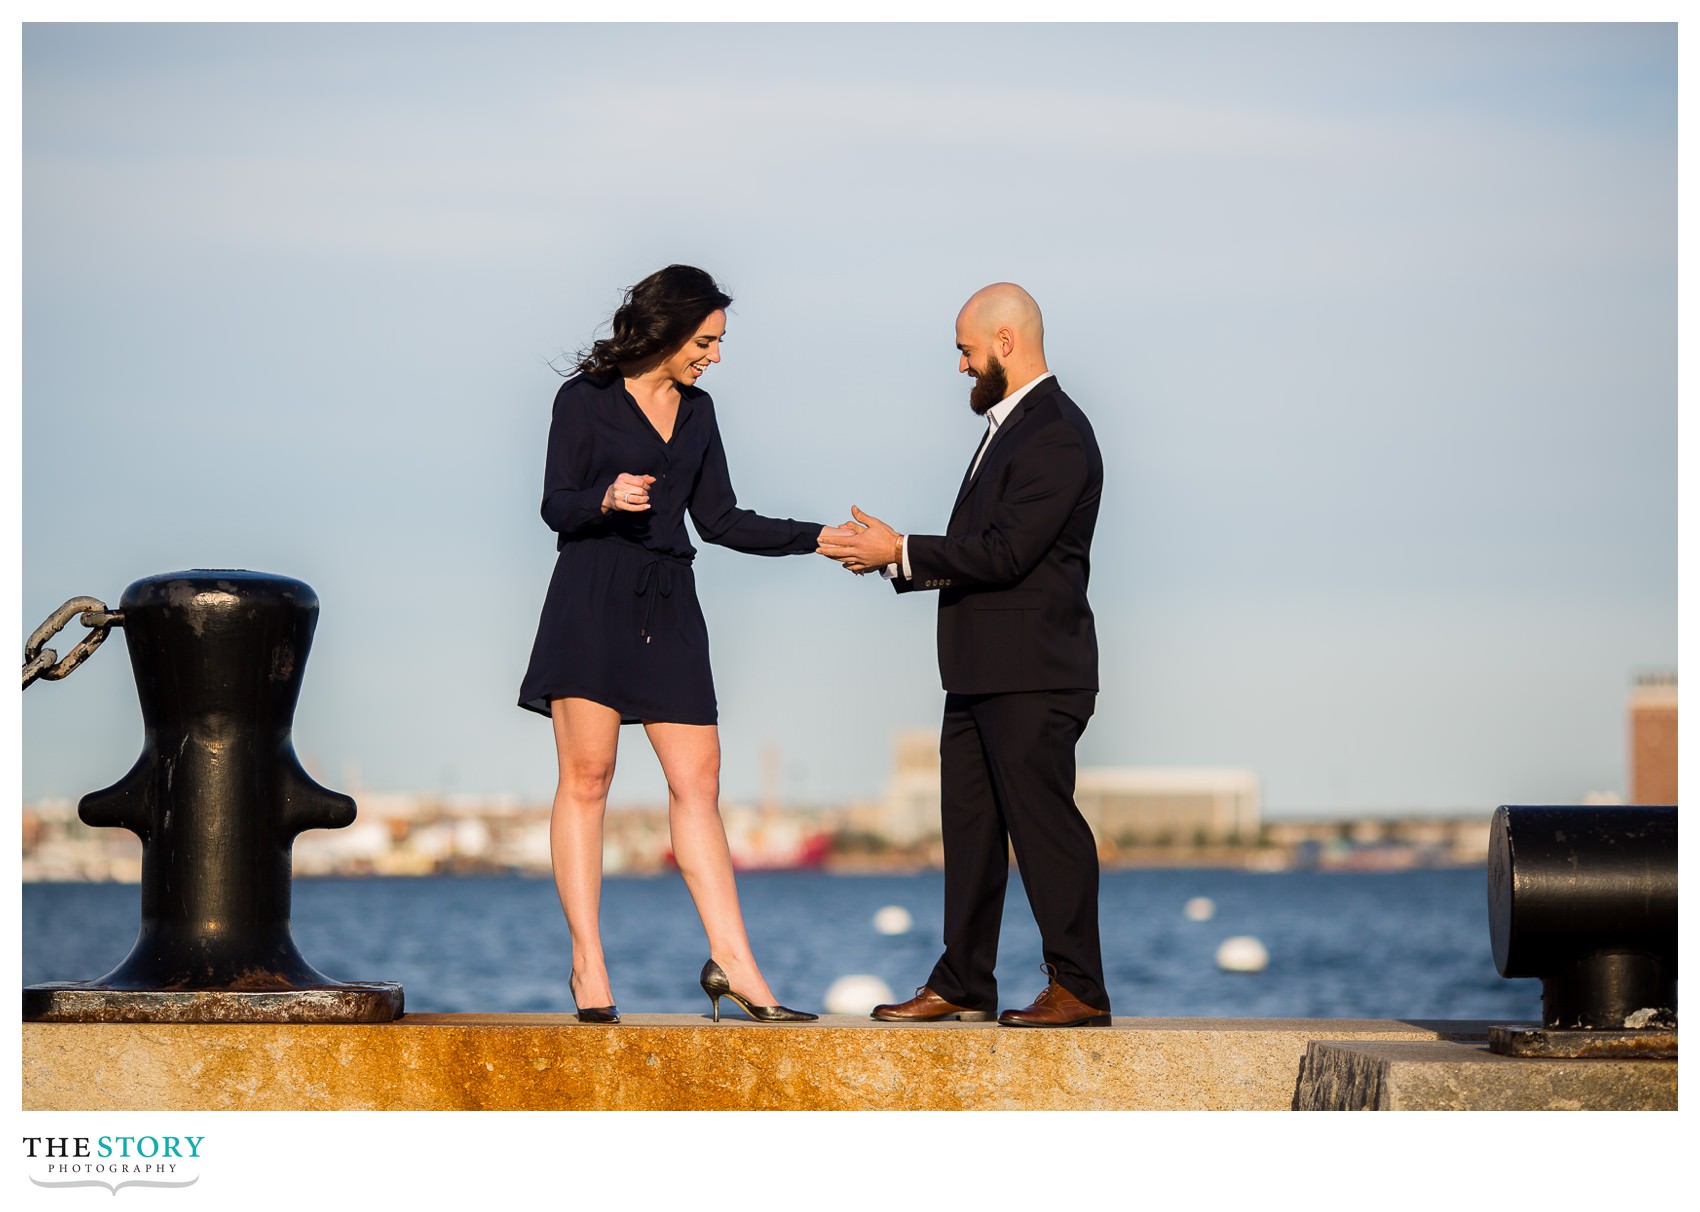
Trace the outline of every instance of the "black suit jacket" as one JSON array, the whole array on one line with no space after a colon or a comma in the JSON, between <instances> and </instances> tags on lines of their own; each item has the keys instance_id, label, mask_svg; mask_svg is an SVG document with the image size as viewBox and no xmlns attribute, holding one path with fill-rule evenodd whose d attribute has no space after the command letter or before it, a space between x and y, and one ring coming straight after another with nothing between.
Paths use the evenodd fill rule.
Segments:
<instances>
[{"instance_id":1,"label":"black suit jacket","mask_svg":"<svg viewBox=\"0 0 1700 1212\"><path fill-rule=\"evenodd\" d=\"M1039 690L1098 688L1097 647L1093 615L1087 597L1091 548L1102 488L1102 459L1089 421L1052 376L1032 389L1004 420L971 481L965 475L945 535L908 535L904 542L913 579L895 578L897 591L938 590L938 660L944 689L950 693L981 694Z\"/></svg>"}]
</instances>

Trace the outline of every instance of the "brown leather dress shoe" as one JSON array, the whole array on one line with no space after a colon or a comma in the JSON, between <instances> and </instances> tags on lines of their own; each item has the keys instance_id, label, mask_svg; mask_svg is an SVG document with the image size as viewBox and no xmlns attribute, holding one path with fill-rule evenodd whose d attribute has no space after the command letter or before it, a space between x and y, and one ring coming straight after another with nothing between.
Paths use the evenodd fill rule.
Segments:
<instances>
[{"instance_id":1,"label":"brown leather dress shoe","mask_svg":"<svg viewBox=\"0 0 1700 1212\"><path fill-rule=\"evenodd\" d=\"M883 1021L913 1023L955 1019L966 1022L988 1022L994 1017L992 1012L969 1009L949 1003L926 986L917 988L915 997L903 1003L878 1005L872 1010L871 1017Z\"/></svg>"},{"instance_id":2,"label":"brown leather dress shoe","mask_svg":"<svg viewBox=\"0 0 1700 1212\"><path fill-rule=\"evenodd\" d=\"M1028 1007L1018 1010L1008 1010L999 1015L998 1022L1002 1025L1024 1027L1110 1026L1111 1018L1109 1012L1086 1005L1056 982L1053 968L1045 964L1045 969L1050 978L1048 985Z\"/></svg>"}]
</instances>

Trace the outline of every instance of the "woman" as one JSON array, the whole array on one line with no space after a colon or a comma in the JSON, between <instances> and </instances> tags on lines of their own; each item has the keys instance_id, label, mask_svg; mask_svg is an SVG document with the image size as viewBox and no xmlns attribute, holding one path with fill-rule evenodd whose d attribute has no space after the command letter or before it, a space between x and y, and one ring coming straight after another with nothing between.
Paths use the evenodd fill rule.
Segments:
<instances>
[{"instance_id":1,"label":"woman","mask_svg":"<svg viewBox=\"0 0 1700 1212\"><path fill-rule=\"evenodd\" d=\"M598 931L604 817L621 724L642 723L667 777L673 853L705 927L711 955L699 978L717 1020L723 995L760 1021L803 1021L817 1016L779 1006L750 952L718 804L719 749L706 626L694 589L691 546L683 522L687 509L701 538L741 551L768 556L813 553L822 540L847 533L815 523L764 517L737 507L711 399L694 384L719 357L730 298L700 269L673 264L633 286L613 316L611 337L597 340L556 395L547 451L542 517L558 535L558 551L519 705L552 717L560 775L551 816L552 865L572 941L571 989L580 1022L619 1022Z\"/></svg>"}]
</instances>

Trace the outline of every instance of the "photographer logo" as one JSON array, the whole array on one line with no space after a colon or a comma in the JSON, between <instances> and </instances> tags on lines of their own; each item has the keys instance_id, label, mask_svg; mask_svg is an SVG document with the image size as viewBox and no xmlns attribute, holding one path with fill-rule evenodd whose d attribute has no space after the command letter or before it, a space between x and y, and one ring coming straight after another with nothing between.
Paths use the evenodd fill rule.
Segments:
<instances>
[{"instance_id":1,"label":"photographer logo","mask_svg":"<svg viewBox=\"0 0 1700 1212\"><path fill-rule=\"evenodd\" d=\"M98 1136L25 1136L21 1140L31 1183L42 1188L101 1187L114 1194L128 1187L185 1188L198 1182L205 1137L181 1135L106 1135Z\"/></svg>"}]
</instances>

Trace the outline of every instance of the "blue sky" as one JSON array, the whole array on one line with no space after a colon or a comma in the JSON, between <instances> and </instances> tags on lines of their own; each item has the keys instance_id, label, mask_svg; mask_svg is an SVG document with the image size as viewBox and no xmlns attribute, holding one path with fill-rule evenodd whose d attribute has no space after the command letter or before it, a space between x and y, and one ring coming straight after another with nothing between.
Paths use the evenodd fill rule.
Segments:
<instances>
[{"instance_id":1,"label":"blue sky","mask_svg":"<svg viewBox=\"0 0 1700 1212\"><path fill-rule=\"evenodd\" d=\"M1271 813L1487 809L1625 790L1626 697L1635 673L1675 669L1677 650L1676 28L1669 25L748 25L29 26L23 37L22 628L78 593L116 601L131 580L188 567L247 567L307 580L323 606L296 724L296 748L329 786L547 797L555 768L547 724L513 706L554 553L537 511L554 364L591 338L629 283L673 260L707 267L735 294L723 363L709 373L742 503L768 513L837 522L854 502L906 531L937 532L980 434L951 345L956 308L987 281L1020 281L1045 309L1051 368L1095 423L1107 469L1093 573L1105 686L1080 754L1086 764L1225 765L1257 772ZM896 730L937 726L932 606L808 557L764 561L701 544L697 578L713 638L728 796L759 794L764 749L776 749L786 798L823 802L878 794ZM23 793L74 797L120 777L140 749L140 717L119 639L69 679L23 696ZM639 732L627 729L614 801L657 799L660 774Z\"/></svg>"}]
</instances>

